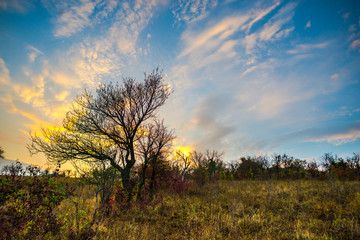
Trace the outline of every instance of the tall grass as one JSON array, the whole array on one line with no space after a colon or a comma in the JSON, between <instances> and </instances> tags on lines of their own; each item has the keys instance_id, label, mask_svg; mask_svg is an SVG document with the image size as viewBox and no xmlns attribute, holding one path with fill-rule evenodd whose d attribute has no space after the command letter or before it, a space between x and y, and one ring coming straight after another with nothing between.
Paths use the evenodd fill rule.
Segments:
<instances>
[{"instance_id":1,"label":"tall grass","mask_svg":"<svg viewBox=\"0 0 360 240\"><path fill-rule=\"evenodd\" d=\"M306 180L278 181L264 181L246 180L244 181L219 181L208 184L200 188L194 188L181 194L162 192L152 203L144 204L133 204L129 207L111 212L93 226L93 235L89 234L96 239L360 239L360 183L348 181L328 181ZM91 220L95 200L91 193L91 189L85 186L78 190L79 194L67 199L61 203L57 210L58 217L65 222L59 239L65 239L71 237L71 231L86 231L79 235L86 239L87 226Z\"/></svg>"}]
</instances>

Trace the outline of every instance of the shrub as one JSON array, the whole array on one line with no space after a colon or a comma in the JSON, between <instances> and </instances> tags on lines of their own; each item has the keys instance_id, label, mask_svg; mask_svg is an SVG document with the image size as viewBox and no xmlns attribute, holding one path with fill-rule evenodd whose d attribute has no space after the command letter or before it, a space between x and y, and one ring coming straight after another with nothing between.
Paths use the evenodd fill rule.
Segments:
<instances>
[{"instance_id":1,"label":"shrub","mask_svg":"<svg viewBox=\"0 0 360 240\"><path fill-rule=\"evenodd\" d=\"M62 224L56 217L54 210L64 198L72 193L66 185L49 177L27 176L19 176L14 174L0 177L0 190L2 194L0 196L0 227L1 231L0 236L1 239L17 239L38 238L42 236L54 234L58 232Z\"/></svg>"}]
</instances>

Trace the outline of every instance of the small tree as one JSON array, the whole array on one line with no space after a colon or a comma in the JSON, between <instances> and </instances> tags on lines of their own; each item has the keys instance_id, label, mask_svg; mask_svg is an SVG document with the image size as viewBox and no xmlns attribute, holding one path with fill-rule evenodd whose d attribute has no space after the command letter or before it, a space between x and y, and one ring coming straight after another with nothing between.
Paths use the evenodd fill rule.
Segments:
<instances>
[{"instance_id":1,"label":"small tree","mask_svg":"<svg viewBox=\"0 0 360 240\"><path fill-rule=\"evenodd\" d=\"M145 78L144 82L137 83L134 78L125 78L122 85L105 84L96 90L95 95L85 90L81 96L77 98L75 103L64 119L62 128L52 128L42 129L41 133L30 134L31 142L28 148L32 154L41 152L45 154L49 161L55 163L62 163L68 161L75 163L79 161L91 164L98 162L103 162L110 165L120 173L123 187L128 191L129 195L133 188L130 178L131 171L137 160L137 150L140 139L145 136L140 133L146 123L156 119L156 111L165 103L171 92L170 88L164 83L162 72L156 69L149 75L145 74Z\"/></svg>"},{"instance_id":2,"label":"small tree","mask_svg":"<svg viewBox=\"0 0 360 240\"><path fill-rule=\"evenodd\" d=\"M185 176L192 170L192 154L179 150L178 149L175 153L176 163L177 168L180 170L181 178L182 182L183 181L185 180Z\"/></svg>"},{"instance_id":3,"label":"small tree","mask_svg":"<svg viewBox=\"0 0 360 240\"><path fill-rule=\"evenodd\" d=\"M152 167L150 183L150 198L152 198L157 165L160 158L167 153L174 137L174 131L168 131L166 127L162 121L154 121L156 122L147 125L144 129L144 137L139 139L139 154L143 159L143 163L141 171L139 177L138 189L137 194L137 200L139 200L141 196L141 192L146 180L146 171L149 165Z\"/></svg>"}]
</instances>

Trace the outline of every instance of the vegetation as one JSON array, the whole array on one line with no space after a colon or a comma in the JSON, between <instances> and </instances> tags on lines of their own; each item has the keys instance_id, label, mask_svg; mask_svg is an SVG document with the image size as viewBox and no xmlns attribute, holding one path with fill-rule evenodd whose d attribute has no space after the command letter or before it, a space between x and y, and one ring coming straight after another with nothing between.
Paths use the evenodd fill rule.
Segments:
<instances>
[{"instance_id":1,"label":"vegetation","mask_svg":"<svg viewBox=\"0 0 360 240\"><path fill-rule=\"evenodd\" d=\"M4 153L4 151L2 147L0 145L0 158L5 158Z\"/></svg>"},{"instance_id":2,"label":"vegetation","mask_svg":"<svg viewBox=\"0 0 360 240\"><path fill-rule=\"evenodd\" d=\"M303 164L305 168L296 172L298 161L287 166L280 164L276 169L280 155L274 155L267 168L263 169L253 162L263 165L264 157L256 158L247 157L227 166L223 162L223 168L216 169L213 176L206 165L192 165L192 169L183 181L182 169L163 160L157 161L157 177L153 187L153 194L150 199L150 181L152 173L151 166L146 173L142 198L123 202L124 191L119 176L108 170L93 169L88 176L80 178L37 176L24 176L26 171L18 164L10 169L17 169L0 178L1 239L26 239L30 238L43 239L138 239L356 239L360 238L360 184L357 170L354 160L358 155L348 158L346 168L343 167L341 158L326 153L322 165L327 166L328 161L334 159L334 163L320 171L311 164ZM143 167L141 164L132 174L141 176ZM101 209L97 207L99 199L108 199ZM109 193L107 197L98 198L98 194ZM287 161L292 158L281 155L281 159ZM98 191L106 187L108 191Z\"/></svg>"}]
</instances>

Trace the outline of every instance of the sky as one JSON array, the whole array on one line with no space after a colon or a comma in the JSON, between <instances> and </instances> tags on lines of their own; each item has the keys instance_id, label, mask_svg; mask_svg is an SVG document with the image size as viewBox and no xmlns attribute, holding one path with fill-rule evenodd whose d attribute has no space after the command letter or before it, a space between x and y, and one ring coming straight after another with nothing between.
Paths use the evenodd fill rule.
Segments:
<instances>
[{"instance_id":1,"label":"sky","mask_svg":"<svg viewBox=\"0 0 360 240\"><path fill-rule=\"evenodd\" d=\"M86 89L93 90L102 83L122 81L122 77L134 77L139 81L143 80L144 72L150 73L156 67L163 69L165 81L171 85L173 93L158 114L170 128L175 130L176 144L199 150L214 149L224 153L225 161L237 160L240 156L280 153L285 153L303 159L320 159L324 153L331 152L340 156L348 156L360 151L360 1L310 0L289 1L243 0L239 1L193 0L146 0L126 1L104 0L37 0L0 0L0 145L5 151L6 158L44 166L47 160L40 154L31 156L26 148L30 131L35 132L42 126L59 126L76 96Z\"/></svg>"}]
</instances>

